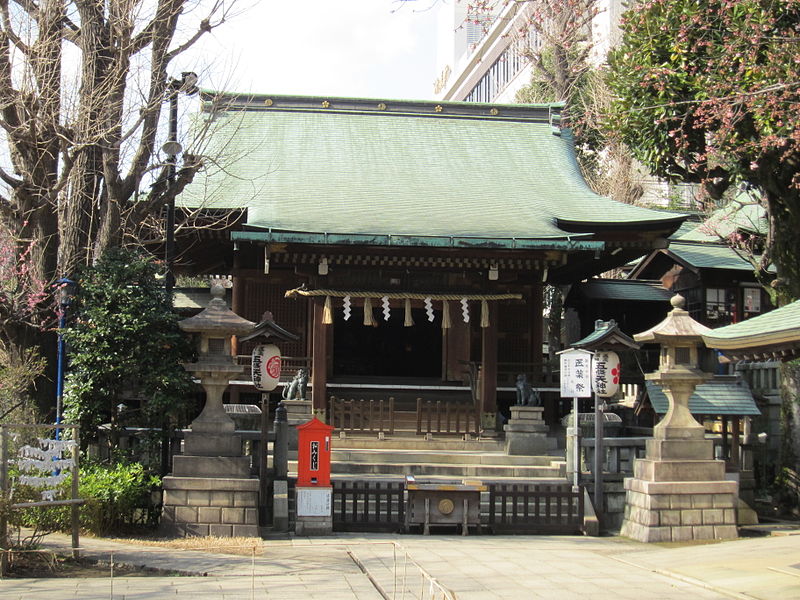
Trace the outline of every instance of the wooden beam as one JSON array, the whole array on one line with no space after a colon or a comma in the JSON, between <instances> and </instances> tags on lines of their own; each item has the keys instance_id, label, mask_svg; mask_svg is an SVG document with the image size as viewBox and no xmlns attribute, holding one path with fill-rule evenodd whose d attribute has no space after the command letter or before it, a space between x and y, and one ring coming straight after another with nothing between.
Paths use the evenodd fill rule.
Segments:
<instances>
[{"instance_id":1,"label":"wooden beam","mask_svg":"<svg viewBox=\"0 0 800 600\"><path fill-rule=\"evenodd\" d=\"M324 298L314 298L313 303L312 363L312 411L315 417L321 415L325 412L327 388L328 340L329 326L323 324Z\"/></svg>"},{"instance_id":2,"label":"wooden beam","mask_svg":"<svg viewBox=\"0 0 800 600\"><path fill-rule=\"evenodd\" d=\"M532 287L530 303L531 317L531 334L530 338L531 348L531 361L540 372L531 373L535 381L544 381L543 356L542 348L543 344L543 298L544 286L540 283L536 283Z\"/></svg>"},{"instance_id":3,"label":"wooden beam","mask_svg":"<svg viewBox=\"0 0 800 600\"><path fill-rule=\"evenodd\" d=\"M481 389L481 408L483 427L487 428L491 419L493 425L497 409L497 365L498 315L497 304L493 302L487 302L489 321L488 327L482 328L482 366Z\"/></svg>"}]
</instances>

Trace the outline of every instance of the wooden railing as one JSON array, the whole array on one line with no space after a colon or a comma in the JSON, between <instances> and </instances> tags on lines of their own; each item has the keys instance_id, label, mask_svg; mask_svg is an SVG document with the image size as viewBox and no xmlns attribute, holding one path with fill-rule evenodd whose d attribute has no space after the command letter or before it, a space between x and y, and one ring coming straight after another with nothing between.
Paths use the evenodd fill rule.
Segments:
<instances>
[{"instance_id":1,"label":"wooden railing","mask_svg":"<svg viewBox=\"0 0 800 600\"><path fill-rule=\"evenodd\" d=\"M494 484L489 486L489 509L488 524L493 533L550 533L573 534L582 532L584 511L584 494L583 487L574 492L570 484Z\"/></svg>"},{"instance_id":2,"label":"wooden railing","mask_svg":"<svg viewBox=\"0 0 800 600\"><path fill-rule=\"evenodd\" d=\"M424 401L418 397L417 402L417 425L416 429L417 435L432 434L457 435L472 434L479 435L480 429L480 413L472 403L460 402Z\"/></svg>"},{"instance_id":3,"label":"wooden railing","mask_svg":"<svg viewBox=\"0 0 800 600\"><path fill-rule=\"evenodd\" d=\"M281 358L281 368L280 381L284 382L292 379L300 368L305 368L310 375L311 371L311 357L294 357L286 356ZM237 364L243 367L243 373L236 376L236 379L240 379L244 381L252 381L251 365L252 361L251 355L237 355Z\"/></svg>"},{"instance_id":4,"label":"wooden railing","mask_svg":"<svg viewBox=\"0 0 800 600\"><path fill-rule=\"evenodd\" d=\"M380 482L333 480L333 527L335 531L373 531L400 532L404 526L405 511L404 482Z\"/></svg>"},{"instance_id":5,"label":"wooden railing","mask_svg":"<svg viewBox=\"0 0 800 600\"><path fill-rule=\"evenodd\" d=\"M780 371L780 363L776 361L767 361L763 362L749 362L736 365L736 371L745 379L752 390L766 396L779 395L781 382Z\"/></svg>"},{"instance_id":6,"label":"wooden railing","mask_svg":"<svg viewBox=\"0 0 800 600\"><path fill-rule=\"evenodd\" d=\"M330 425L341 431L357 433L373 433L382 432L390 435L394 433L395 426L394 421L394 398L390 397L387 402L383 399L356 400L352 399L348 400L331 396L329 404Z\"/></svg>"}]
</instances>

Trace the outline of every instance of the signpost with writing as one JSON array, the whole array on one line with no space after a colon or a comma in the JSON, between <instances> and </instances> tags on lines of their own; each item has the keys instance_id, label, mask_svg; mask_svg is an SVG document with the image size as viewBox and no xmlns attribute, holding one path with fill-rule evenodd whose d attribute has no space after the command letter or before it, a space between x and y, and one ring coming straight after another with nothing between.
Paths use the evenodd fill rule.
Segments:
<instances>
[{"instance_id":1,"label":"signpost with writing","mask_svg":"<svg viewBox=\"0 0 800 600\"><path fill-rule=\"evenodd\" d=\"M591 365L592 353L586 350L574 349L568 349L559 353L560 363L560 397L571 397L573 401L573 413L572 425L568 430L567 434L573 441L572 465L573 475L573 484L576 490L579 486L580 470L580 430L578 420L579 409L578 404L578 398L590 398L592 394L591 377Z\"/></svg>"}]
</instances>

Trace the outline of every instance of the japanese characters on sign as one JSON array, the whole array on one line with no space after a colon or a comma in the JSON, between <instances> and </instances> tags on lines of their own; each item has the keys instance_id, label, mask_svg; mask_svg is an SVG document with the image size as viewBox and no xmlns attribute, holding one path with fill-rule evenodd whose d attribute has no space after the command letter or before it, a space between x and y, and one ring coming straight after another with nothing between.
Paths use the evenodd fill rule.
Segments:
<instances>
[{"instance_id":1,"label":"japanese characters on sign","mask_svg":"<svg viewBox=\"0 0 800 600\"><path fill-rule=\"evenodd\" d=\"M560 354L560 394L562 397L585 398L590 398L592 394L591 375L591 353L584 350L566 350Z\"/></svg>"},{"instance_id":2,"label":"japanese characters on sign","mask_svg":"<svg viewBox=\"0 0 800 600\"><path fill-rule=\"evenodd\" d=\"M281 358L279 349L273 344L261 345L254 348L252 355L252 378L253 384L258 390L266 392L273 391L277 386L279 381L281 369Z\"/></svg>"},{"instance_id":3,"label":"japanese characters on sign","mask_svg":"<svg viewBox=\"0 0 800 600\"><path fill-rule=\"evenodd\" d=\"M310 442L310 460L309 471L319 471L319 441L314 440Z\"/></svg>"},{"instance_id":4,"label":"japanese characters on sign","mask_svg":"<svg viewBox=\"0 0 800 600\"><path fill-rule=\"evenodd\" d=\"M600 397L606 398L614 396L619 388L620 374L620 363L618 355L614 352L608 351L597 351L592 360L592 383L595 393Z\"/></svg>"}]
</instances>

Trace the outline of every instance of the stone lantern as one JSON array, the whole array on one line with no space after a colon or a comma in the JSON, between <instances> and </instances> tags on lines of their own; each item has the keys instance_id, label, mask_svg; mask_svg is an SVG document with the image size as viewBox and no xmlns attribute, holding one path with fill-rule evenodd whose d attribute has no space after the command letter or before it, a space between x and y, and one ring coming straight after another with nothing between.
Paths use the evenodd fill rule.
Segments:
<instances>
[{"instance_id":1,"label":"stone lantern","mask_svg":"<svg viewBox=\"0 0 800 600\"><path fill-rule=\"evenodd\" d=\"M222 398L232 376L242 372L242 366L238 365L231 352L231 336L251 333L255 324L237 315L228 308L224 299L225 287L230 287L228 279L216 278L211 281L211 300L208 307L195 316L180 321L179 326L183 331L198 335L198 361L184 365L185 369L195 375L206 392L206 400L202 412L190 425L191 433L187 433L185 440L185 453L191 455L235 456L241 455L241 440L233 434L236 425L224 410Z\"/></svg>"},{"instance_id":2,"label":"stone lantern","mask_svg":"<svg viewBox=\"0 0 800 600\"><path fill-rule=\"evenodd\" d=\"M711 330L692 319L684 308L684 300L680 295L670 299L673 309L662 322L647 331L634 335L636 342L661 344L659 370L645 376L662 388L669 402L667 414L653 430L653 438L646 441L646 457L634 461L634 477L625 479L626 503L621 535L646 542L730 539L737 537L735 508L738 498L738 484L734 481L725 481L725 461L713 460L713 441L705 438L704 427L696 421L689 410L688 402L696 386L712 376L699 370L699 350L703 335Z\"/></svg>"},{"instance_id":3,"label":"stone lantern","mask_svg":"<svg viewBox=\"0 0 800 600\"><path fill-rule=\"evenodd\" d=\"M211 300L207 308L197 315L178 322L182 330L198 335L198 361L183 366L198 378L206 393L205 407L185 434L183 455L174 455L172 473L163 478L164 497L161 524L162 533L171 535L232 536L258 536L258 500L259 480L250 478L250 458L242 455L241 438L234 434L235 424L225 412L222 399L231 377L242 371L231 353L231 336L249 333L255 324L238 316L228 309L224 299L225 288L231 285L227 278L214 278L211 283Z\"/></svg>"},{"instance_id":4,"label":"stone lantern","mask_svg":"<svg viewBox=\"0 0 800 600\"><path fill-rule=\"evenodd\" d=\"M689 409L689 399L698 384L710 379L712 375L701 371L699 367L699 348L703 344L702 335L712 330L694 320L684 308L684 297L677 295L670 300L673 309L661 323L646 331L633 335L636 341L642 343L657 343L661 345L658 371L645 375L646 379L651 380L662 388L669 401L669 408L664 418L654 427L653 438L660 441L658 445L663 447L667 444L673 446L672 451L687 454L687 458L695 456L694 452L705 446L704 429L692 415ZM684 444L693 440L703 440L700 445Z\"/></svg>"}]
</instances>

